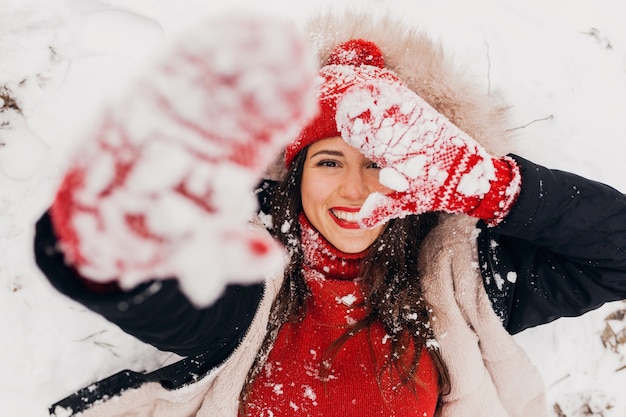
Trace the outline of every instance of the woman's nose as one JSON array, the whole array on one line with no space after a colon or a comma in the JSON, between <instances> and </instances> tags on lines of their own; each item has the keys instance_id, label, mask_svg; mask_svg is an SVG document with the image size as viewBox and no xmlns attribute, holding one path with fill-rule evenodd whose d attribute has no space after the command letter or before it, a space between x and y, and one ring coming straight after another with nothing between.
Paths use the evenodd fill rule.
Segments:
<instances>
[{"instance_id":1,"label":"woman's nose","mask_svg":"<svg viewBox=\"0 0 626 417\"><path fill-rule=\"evenodd\" d=\"M369 186L366 177L358 170L352 170L347 172L343 179L340 189L341 196L355 200L364 200L370 193Z\"/></svg>"}]
</instances>

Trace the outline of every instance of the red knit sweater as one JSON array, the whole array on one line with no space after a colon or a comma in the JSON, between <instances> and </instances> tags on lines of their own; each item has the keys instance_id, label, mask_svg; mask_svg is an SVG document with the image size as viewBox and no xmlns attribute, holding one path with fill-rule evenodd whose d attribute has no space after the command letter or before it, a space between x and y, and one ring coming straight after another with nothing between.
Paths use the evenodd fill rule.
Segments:
<instances>
[{"instance_id":1,"label":"red knit sweater","mask_svg":"<svg viewBox=\"0 0 626 417\"><path fill-rule=\"evenodd\" d=\"M390 343L381 323L376 322L367 330L358 332L345 343L330 363L322 361L326 351L353 323L365 316L366 310L360 306L364 295L362 285L358 278L359 264L365 254L344 254L333 247L303 218L302 225L302 241L305 251L304 276L312 294L307 303L307 313L303 321L283 326L263 368L253 382L247 404L247 415L256 417L307 416L343 417L352 416L433 416L437 400L437 374L430 355L424 349L416 376L424 383L418 386L417 395L401 384L396 372L384 372L380 386L376 378L390 351ZM324 365L329 370L324 378L321 370Z\"/></svg>"}]
</instances>

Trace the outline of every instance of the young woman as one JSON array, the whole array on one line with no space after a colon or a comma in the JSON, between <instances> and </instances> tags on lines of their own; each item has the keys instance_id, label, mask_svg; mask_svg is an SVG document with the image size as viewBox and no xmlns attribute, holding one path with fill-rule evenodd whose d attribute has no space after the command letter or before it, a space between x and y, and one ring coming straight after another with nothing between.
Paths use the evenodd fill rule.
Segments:
<instances>
[{"instance_id":1,"label":"young woman","mask_svg":"<svg viewBox=\"0 0 626 417\"><path fill-rule=\"evenodd\" d=\"M271 213L268 232L286 248L290 257L283 274L268 277L264 283L229 285L207 306L199 307L185 283L172 279L143 282L129 289L126 281L101 279L112 271L135 278L139 269L162 273L152 260L174 257L176 246L163 246L162 226L136 214L137 184L131 181L146 148L128 146L143 129L124 130L124 121L107 119L96 140L98 150L68 172L50 212L38 222L36 248L38 264L57 289L93 309L143 341L187 357L180 362L146 375L126 371L95 384L51 407L56 415L113 416L336 416L355 415L406 416L547 416L540 376L510 335L563 316L579 315L608 301L626 298L626 197L612 188L568 173L547 169L514 155L503 156L505 129L500 107L467 86L446 65L441 52L422 35L408 32L393 21L373 21L363 16L321 17L308 28L320 51L321 83L317 88L319 111L312 121L304 117L306 104L285 100L307 122L285 150L286 172L280 182L263 181L257 191L262 213ZM214 146L210 182L224 159L248 168L268 134L264 130L250 142L233 147L198 128ZM206 216L220 218L219 184L211 181L210 193L198 199L189 185L158 176L168 186L150 185L150 202L170 188L202 207ZM116 225L112 215L123 219L134 243L148 241L153 245L138 253L108 229ZM89 177L102 160L112 160L114 175L103 186ZM270 251L265 241L251 239L246 250L262 255ZM109 240L131 254L110 255L114 249L99 250ZM254 120L258 113L243 106L244 121ZM145 114L132 104L124 118ZM206 270L206 285L220 270ZM88 228L89 215L96 217L98 228ZM168 100L177 96L153 85ZM206 75L202 82L224 84ZM171 118L171 101L162 107Z\"/></svg>"}]
</instances>

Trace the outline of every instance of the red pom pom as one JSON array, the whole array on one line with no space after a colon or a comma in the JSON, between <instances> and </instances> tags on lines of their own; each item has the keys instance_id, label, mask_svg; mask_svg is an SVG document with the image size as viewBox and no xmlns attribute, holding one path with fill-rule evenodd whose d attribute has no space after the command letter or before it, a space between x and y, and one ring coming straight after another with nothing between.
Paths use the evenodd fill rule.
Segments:
<instances>
[{"instance_id":1,"label":"red pom pom","mask_svg":"<svg viewBox=\"0 0 626 417\"><path fill-rule=\"evenodd\" d=\"M332 51L328 60L328 65L354 65L352 66L368 65L381 68L385 68L384 59L380 50L376 44L370 41L362 39L352 39L336 46Z\"/></svg>"}]
</instances>

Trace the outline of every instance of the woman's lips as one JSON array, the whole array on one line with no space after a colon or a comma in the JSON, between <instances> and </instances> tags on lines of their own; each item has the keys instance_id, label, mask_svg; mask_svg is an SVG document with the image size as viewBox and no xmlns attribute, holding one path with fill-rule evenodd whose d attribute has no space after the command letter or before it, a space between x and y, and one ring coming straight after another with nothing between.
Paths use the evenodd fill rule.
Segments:
<instances>
[{"instance_id":1,"label":"woman's lips","mask_svg":"<svg viewBox=\"0 0 626 417\"><path fill-rule=\"evenodd\" d=\"M350 229L359 229L361 228L358 222L358 213L361 208L354 208L336 207L329 210L331 217L340 227Z\"/></svg>"}]
</instances>

